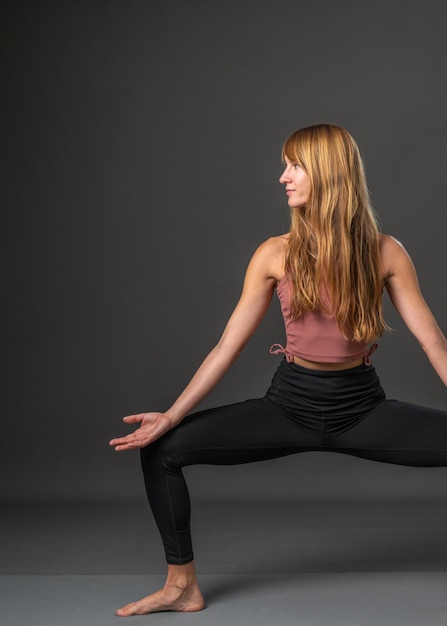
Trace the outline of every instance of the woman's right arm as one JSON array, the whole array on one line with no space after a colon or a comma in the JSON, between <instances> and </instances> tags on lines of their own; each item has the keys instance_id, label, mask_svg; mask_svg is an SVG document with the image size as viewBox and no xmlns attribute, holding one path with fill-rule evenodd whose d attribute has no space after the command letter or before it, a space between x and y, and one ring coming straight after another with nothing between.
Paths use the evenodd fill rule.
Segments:
<instances>
[{"instance_id":1,"label":"woman's right arm","mask_svg":"<svg viewBox=\"0 0 447 626\"><path fill-rule=\"evenodd\" d=\"M122 420L128 424L139 424L138 429L126 436L110 440L110 444L118 451L144 447L181 422L183 418L197 406L220 381L235 361L259 325L267 310L271 301L275 285L281 276L284 241L283 237L275 237L266 241L257 249L248 266L240 299L229 320L219 341L204 360L186 387L169 409L162 413L156 412L127 416Z\"/></svg>"}]
</instances>

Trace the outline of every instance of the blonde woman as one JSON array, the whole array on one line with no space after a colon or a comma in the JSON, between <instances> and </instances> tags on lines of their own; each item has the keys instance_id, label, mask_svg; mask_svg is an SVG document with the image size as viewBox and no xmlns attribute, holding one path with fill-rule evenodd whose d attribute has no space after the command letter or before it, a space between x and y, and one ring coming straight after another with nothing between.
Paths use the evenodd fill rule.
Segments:
<instances>
[{"instance_id":1,"label":"blonde woman","mask_svg":"<svg viewBox=\"0 0 447 626\"><path fill-rule=\"evenodd\" d=\"M117 451L140 449L147 493L164 545L169 570L164 588L118 610L116 615L125 616L162 611L199 611L205 604L196 578L189 526L190 502L181 468L194 464L240 464L312 450L335 451L384 462L418 466L447 466L447 412L387 399L371 361L371 355L386 326L382 312L382 294L384 287L412 334L416 337L442 381L447 385L447 342L420 292L414 266L401 244L391 237L379 233L369 200L361 158L355 141L345 129L324 123L295 131L285 142L282 155L285 166L280 181L285 187L291 214L290 233L269 239L259 247L249 263L240 299L221 337L172 406L166 412L153 412L125 417L123 422L139 426L133 433L110 441ZM265 397L191 414L192 410L222 379L255 331L270 304L275 290L281 303L287 338L285 347L274 343L270 352L284 355Z\"/></svg>"}]
</instances>

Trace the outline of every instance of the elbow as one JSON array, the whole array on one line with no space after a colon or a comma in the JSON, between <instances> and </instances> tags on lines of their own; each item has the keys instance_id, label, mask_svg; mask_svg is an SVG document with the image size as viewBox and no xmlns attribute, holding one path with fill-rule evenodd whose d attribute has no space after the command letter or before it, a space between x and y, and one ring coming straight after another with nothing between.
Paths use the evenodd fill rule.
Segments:
<instances>
[{"instance_id":1,"label":"elbow","mask_svg":"<svg viewBox=\"0 0 447 626\"><path fill-rule=\"evenodd\" d=\"M239 343L233 341L229 341L222 337L215 347L215 351L222 359L228 360L232 363L239 357L243 350L244 346Z\"/></svg>"},{"instance_id":2,"label":"elbow","mask_svg":"<svg viewBox=\"0 0 447 626\"><path fill-rule=\"evenodd\" d=\"M429 343L420 343L422 348L430 362L444 384L447 386L447 341L444 337L442 340L436 341Z\"/></svg>"},{"instance_id":3,"label":"elbow","mask_svg":"<svg viewBox=\"0 0 447 626\"><path fill-rule=\"evenodd\" d=\"M443 336L439 337L439 336L431 340L426 341L420 340L419 344L423 351L428 355L435 353L439 353L437 354L444 353L447 357L447 338Z\"/></svg>"}]
</instances>

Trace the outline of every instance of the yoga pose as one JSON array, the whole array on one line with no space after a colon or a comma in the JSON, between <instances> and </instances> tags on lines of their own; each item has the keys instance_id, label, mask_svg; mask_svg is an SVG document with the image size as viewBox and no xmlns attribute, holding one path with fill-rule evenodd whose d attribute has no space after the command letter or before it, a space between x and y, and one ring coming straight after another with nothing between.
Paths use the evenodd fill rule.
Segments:
<instances>
[{"instance_id":1,"label":"yoga pose","mask_svg":"<svg viewBox=\"0 0 447 626\"><path fill-rule=\"evenodd\" d=\"M282 153L285 168L279 180L285 187L291 214L290 233L272 237L259 246L248 265L241 297L217 345L212 349L182 393L168 410L127 416L124 423L138 426L131 434L110 441L117 451L140 449L147 494L164 546L169 571L164 588L116 611L122 617L159 611L198 611L205 606L195 573L190 531L190 500L181 468L194 464L238 464L284 456L304 451L327 450L390 463L415 466L447 466L447 412L387 399L371 361L376 339L387 329L382 312L382 291L386 289L395 308L422 347L441 380L447 385L447 341L421 294L414 266L403 246L391 236L380 234L369 199L362 162L356 143L345 129L327 123L297 130L285 142ZM280 301L287 338L285 347L274 343L269 351L284 355L265 397L190 414L196 405L219 383L256 330L276 291Z\"/></svg>"}]
</instances>

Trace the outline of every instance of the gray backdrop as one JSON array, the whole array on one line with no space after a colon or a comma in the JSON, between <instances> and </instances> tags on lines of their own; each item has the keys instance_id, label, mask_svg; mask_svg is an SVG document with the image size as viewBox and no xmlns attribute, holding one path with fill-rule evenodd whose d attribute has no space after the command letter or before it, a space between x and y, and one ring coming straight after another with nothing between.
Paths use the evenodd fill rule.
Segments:
<instances>
[{"instance_id":1,"label":"gray backdrop","mask_svg":"<svg viewBox=\"0 0 447 626\"><path fill-rule=\"evenodd\" d=\"M295 128L324 120L344 125L356 136L365 159L370 188L383 228L403 241L417 264L424 294L445 330L446 299L445 145L447 137L445 2L412 2L207 0L38 1L3 3L4 167L4 288L4 380L0 469L3 500L75 500L142 499L138 453L116 454L106 445L110 438L126 431L119 420L128 413L166 408L216 341L238 297L246 264L257 245L267 237L288 230L288 208L279 180L281 143ZM445 497L446 469L400 468L328 454L313 454L235 468L189 468L191 488L196 497L409 497ZM391 311L388 318L395 331L383 340L374 360L389 395L446 409L446 390L403 325ZM279 360L268 354L269 345L284 338L277 302L234 369L203 406L262 395Z\"/></svg>"}]
</instances>

